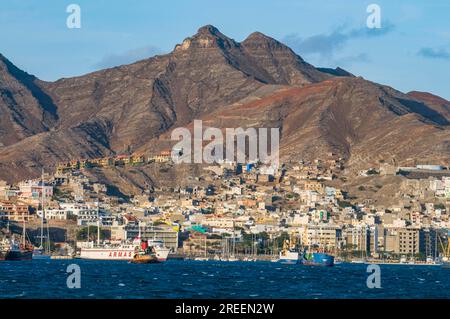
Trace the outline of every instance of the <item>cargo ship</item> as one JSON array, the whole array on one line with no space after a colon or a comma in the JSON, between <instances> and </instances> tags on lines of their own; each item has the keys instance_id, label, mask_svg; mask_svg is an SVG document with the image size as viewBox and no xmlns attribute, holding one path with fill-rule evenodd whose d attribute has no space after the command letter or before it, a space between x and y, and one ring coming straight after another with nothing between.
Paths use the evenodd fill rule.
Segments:
<instances>
[{"instance_id":1,"label":"cargo ship","mask_svg":"<svg viewBox=\"0 0 450 319\"><path fill-rule=\"evenodd\" d=\"M321 266L333 266L334 264L334 256L324 253L316 252L312 252L314 253L306 253L301 256L303 257L300 261L300 263L304 265Z\"/></svg>"}]
</instances>

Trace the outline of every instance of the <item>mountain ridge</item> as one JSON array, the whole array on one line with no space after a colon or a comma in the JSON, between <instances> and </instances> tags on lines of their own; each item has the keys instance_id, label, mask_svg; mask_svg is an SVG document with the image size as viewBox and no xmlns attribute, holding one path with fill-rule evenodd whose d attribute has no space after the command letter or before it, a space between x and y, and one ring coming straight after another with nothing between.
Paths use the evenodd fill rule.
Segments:
<instances>
[{"instance_id":1,"label":"mountain ridge","mask_svg":"<svg viewBox=\"0 0 450 319\"><path fill-rule=\"evenodd\" d=\"M168 136L175 127L191 125L194 119L201 119L218 127L256 126L281 128L281 152L283 160L297 160L304 157L319 157L325 152L331 151L340 154L356 169L362 165L356 158L392 157L398 162L407 162L416 153L432 161L447 161L445 154L450 154L449 119L446 108L434 99L413 94L404 94L392 88L365 80L339 68L333 69L314 68L284 44L259 32L254 32L241 42L230 39L213 26L209 25L200 28L196 34L186 38L169 53L75 77L46 82L3 63L7 59L0 55L0 88L1 92L0 111L4 115L0 122L0 179L14 181L39 175L41 167L53 170L58 162L79 158L96 158L128 152L154 153L171 146ZM18 104L8 98L8 92L26 98ZM403 130L413 132L414 139L405 143ZM19 117L14 121L14 110L20 111ZM384 135L392 136L393 140L386 139Z\"/></svg>"}]
</instances>

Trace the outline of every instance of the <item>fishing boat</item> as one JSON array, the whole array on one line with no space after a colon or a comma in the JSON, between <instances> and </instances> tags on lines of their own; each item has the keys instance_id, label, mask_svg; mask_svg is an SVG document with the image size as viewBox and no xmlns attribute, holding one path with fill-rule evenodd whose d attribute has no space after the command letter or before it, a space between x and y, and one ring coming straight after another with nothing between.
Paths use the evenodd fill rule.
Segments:
<instances>
[{"instance_id":1,"label":"fishing boat","mask_svg":"<svg viewBox=\"0 0 450 319\"><path fill-rule=\"evenodd\" d=\"M283 243L283 247L279 254L279 257L278 262L285 264L298 264L299 262L300 255L294 241L286 239Z\"/></svg>"},{"instance_id":2,"label":"fishing boat","mask_svg":"<svg viewBox=\"0 0 450 319\"><path fill-rule=\"evenodd\" d=\"M13 261L17 261L32 260L32 255L33 247L26 239L26 230L25 219L23 222L23 229L21 237L22 241L18 241L14 238L9 241L9 246L6 251L4 258L4 260Z\"/></svg>"},{"instance_id":3,"label":"fishing boat","mask_svg":"<svg viewBox=\"0 0 450 319\"><path fill-rule=\"evenodd\" d=\"M11 248L7 252L4 259L10 261L19 261L32 260L32 250L31 246L24 246L21 244L17 244L19 243L12 242Z\"/></svg>"},{"instance_id":4,"label":"fishing boat","mask_svg":"<svg viewBox=\"0 0 450 319\"><path fill-rule=\"evenodd\" d=\"M299 262L304 265L321 266L333 266L334 264L334 256L331 255L323 252L314 252L310 253L307 253L303 254L302 258Z\"/></svg>"},{"instance_id":5,"label":"fishing boat","mask_svg":"<svg viewBox=\"0 0 450 319\"><path fill-rule=\"evenodd\" d=\"M283 248L280 254L279 258L279 262L286 264L298 264L312 266L334 266L334 256L327 253L318 251L308 252L308 250L305 246L303 252L299 252L299 249L296 244L295 239L285 240L283 244Z\"/></svg>"}]
</instances>

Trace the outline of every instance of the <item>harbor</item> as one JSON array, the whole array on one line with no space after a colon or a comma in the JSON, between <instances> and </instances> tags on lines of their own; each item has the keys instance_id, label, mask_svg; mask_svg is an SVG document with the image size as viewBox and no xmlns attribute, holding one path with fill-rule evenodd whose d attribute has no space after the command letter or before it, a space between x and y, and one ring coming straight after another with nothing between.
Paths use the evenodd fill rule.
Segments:
<instances>
[{"instance_id":1,"label":"harbor","mask_svg":"<svg viewBox=\"0 0 450 319\"><path fill-rule=\"evenodd\" d=\"M169 260L164 263L143 265L120 261L88 260L35 260L28 262L5 261L0 263L0 298L96 298L100 299L207 298L280 298L304 299L327 298L450 298L450 282L449 269L437 267L402 265L381 265L381 289L369 289L366 284L367 276L367 265L346 263L338 264L333 267L316 267L266 262L225 262L221 261ZM69 289L66 285L68 274L65 269L72 264L79 265L81 274L81 289Z\"/></svg>"}]
</instances>

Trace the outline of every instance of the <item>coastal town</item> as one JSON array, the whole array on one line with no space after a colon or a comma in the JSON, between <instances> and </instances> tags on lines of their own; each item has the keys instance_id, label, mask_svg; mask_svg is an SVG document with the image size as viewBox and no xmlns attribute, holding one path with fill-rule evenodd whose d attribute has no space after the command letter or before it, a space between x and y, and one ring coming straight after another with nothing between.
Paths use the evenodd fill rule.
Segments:
<instances>
[{"instance_id":1,"label":"coastal town","mask_svg":"<svg viewBox=\"0 0 450 319\"><path fill-rule=\"evenodd\" d=\"M42 245L44 237L52 254L56 256L76 256L77 250L92 241L122 242L132 240L138 236L159 241L170 250L169 258L265 260L276 259L287 242L322 250L335 256L337 260L358 262L369 261L433 263L447 256L447 231L450 227L450 172L447 167L427 165L412 167L397 167L384 163L377 167L358 172L359 178L365 180L401 175L402 182L390 196L396 199L390 206L374 203L368 195L361 197L334 186L345 167L342 159L331 153L324 159L283 164L276 170L257 162L244 165L226 162L203 167L203 175L195 178L202 181L204 186L178 187L152 187L140 194L125 198L112 194L108 185L92 182L85 173L95 167L133 166L150 164L162 165L172 162L170 152L165 151L153 156L128 155L92 160L79 160L59 164L55 172L45 173L38 179L23 181L13 185L0 181L0 214L2 237L21 236L26 225L26 238L36 247ZM365 194L372 187L375 193L380 186L373 187L367 182L356 189Z\"/></svg>"}]
</instances>

